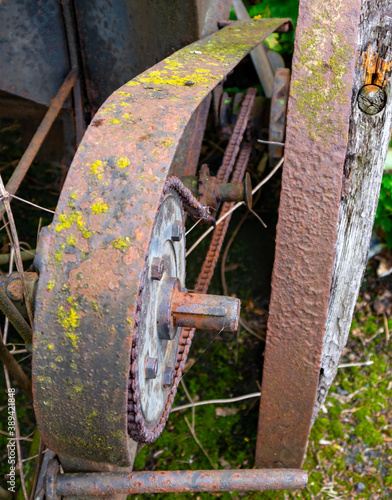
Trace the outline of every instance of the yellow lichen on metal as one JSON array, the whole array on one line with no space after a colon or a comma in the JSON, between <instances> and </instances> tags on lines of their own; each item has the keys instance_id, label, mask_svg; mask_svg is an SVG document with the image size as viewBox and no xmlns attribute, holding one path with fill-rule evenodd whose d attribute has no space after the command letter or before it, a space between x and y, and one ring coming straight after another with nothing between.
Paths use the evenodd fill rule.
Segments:
<instances>
[{"instance_id":1,"label":"yellow lichen on metal","mask_svg":"<svg viewBox=\"0 0 392 500\"><path fill-rule=\"evenodd\" d=\"M66 242L67 240L67 244L71 246L75 246L77 242L77 240L75 236L74 235L70 235L69 237L68 235Z\"/></svg>"},{"instance_id":2,"label":"yellow lichen on metal","mask_svg":"<svg viewBox=\"0 0 392 500\"><path fill-rule=\"evenodd\" d=\"M117 249L123 251L124 251L129 247L130 243L130 238L128 237L122 238L124 237L120 237L113 241L112 242L112 246Z\"/></svg>"},{"instance_id":3,"label":"yellow lichen on metal","mask_svg":"<svg viewBox=\"0 0 392 500\"><path fill-rule=\"evenodd\" d=\"M98 201L90 206L90 209L93 214L97 214L106 213L108 210L108 205L102 201Z\"/></svg>"},{"instance_id":4,"label":"yellow lichen on metal","mask_svg":"<svg viewBox=\"0 0 392 500\"><path fill-rule=\"evenodd\" d=\"M67 312L63 306L59 306L57 312L58 321L65 330L72 332L79 326L80 320L78 312L74 306L71 306Z\"/></svg>"},{"instance_id":5,"label":"yellow lichen on metal","mask_svg":"<svg viewBox=\"0 0 392 500\"><path fill-rule=\"evenodd\" d=\"M118 168L123 169L130 165L130 161L125 157L120 157L117 161L116 163Z\"/></svg>"},{"instance_id":6,"label":"yellow lichen on metal","mask_svg":"<svg viewBox=\"0 0 392 500\"><path fill-rule=\"evenodd\" d=\"M69 229L75 222L79 230L83 229L86 223L82 219L82 213L78 211L75 211L68 214L60 214L58 218L59 222L57 223L55 228L56 232L60 232L64 230Z\"/></svg>"}]
</instances>

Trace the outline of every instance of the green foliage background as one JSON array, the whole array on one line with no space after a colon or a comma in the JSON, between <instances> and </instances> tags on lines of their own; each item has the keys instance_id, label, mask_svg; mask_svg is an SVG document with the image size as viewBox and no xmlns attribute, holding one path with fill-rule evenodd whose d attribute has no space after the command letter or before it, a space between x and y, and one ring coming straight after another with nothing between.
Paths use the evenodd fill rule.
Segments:
<instances>
[{"instance_id":1,"label":"green foliage background","mask_svg":"<svg viewBox=\"0 0 392 500\"><path fill-rule=\"evenodd\" d=\"M251 17L260 16L264 18L272 18L287 17L291 18L294 24L294 27L296 27L298 15L299 0L263 0L259 2L253 2L255 5L247 5L247 9ZM269 37L266 42L270 49L274 50L283 55L293 53L294 45L294 29L291 33L278 35L279 34L274 34ZM232 9L230 19L237 19L233 8Z\"/></svg>"},{"instance_id":2,"label":"green foliage background","mask_svg":"<svg viewBox=\"0 0 392 500\"><path fill-rule=\"evenodd\" d=\"M375 221L375 227L381 229L379 233L380 238L384 239L388 249L392 249L392 174L387 172L383 175L379 201Z\"/></svg>"}]
</instances>

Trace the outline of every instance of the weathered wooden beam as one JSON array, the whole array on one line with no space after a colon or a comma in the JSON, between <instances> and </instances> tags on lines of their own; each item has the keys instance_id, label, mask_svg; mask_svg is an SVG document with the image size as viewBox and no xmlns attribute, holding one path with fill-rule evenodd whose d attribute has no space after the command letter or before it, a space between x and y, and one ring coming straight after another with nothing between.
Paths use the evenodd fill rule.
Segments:
<instances>
[{"instance_id":1,"label":"weathered wooden beam","mask_svg":"<svg viewBox=\"0 0 392 500\"><path fill-rule=\"evenodd\" d=\"M348 337L353 313L364 271L366 266L373 224L379 196L380 187L391 130L392 118L392 85L389 77L392 64L392 0L362 0L361 20L359 30L358 53L352 97L352 109L346 158L344 169L344 182L340 208L335 260L322 358L320 381L314 413L314 420L325 399L336 374L339 361ZM380 113L370 115L361 110L358 104L358 97L363 85L375 84L382 89L373 95L368 96L370 100L377 99L375 107L382 105L380 97L386 97L386 104Z\"/></svg>"}]
</instances>

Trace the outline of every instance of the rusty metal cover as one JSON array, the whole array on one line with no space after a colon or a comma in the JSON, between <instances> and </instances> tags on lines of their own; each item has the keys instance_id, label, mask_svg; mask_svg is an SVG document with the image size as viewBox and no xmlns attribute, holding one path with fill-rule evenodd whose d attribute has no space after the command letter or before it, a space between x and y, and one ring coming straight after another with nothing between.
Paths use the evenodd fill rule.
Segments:
<instances>
[{"instance_id":1,"label":"rusty metal cover","mask_svg":"<svg viewBox=\"0 0 392 500\"><path fill-rule=\"evenodd\" d=\"M65 78L70 70L65 33L60 2L52 0L42 0L38 2L6 0L0 3L0 24L1 28L0 41L0 89L12 94L20 96L48 106L58 91Z\"/></svg>"},{"instance_id":2,"label":"rusty metal cover","mask_svg":"<svg viewBox=\"0 0 392 500\"><path fill-rule=\"evenodd\" d=\"M299 14L289 103L281 200L277 230L276 249L262 385L256 460L257 467L301 467L305 456L319 378L320 362L334 259L343 171L347 142L361 0L350 0L338 3L331 0L301 0Z\"/></svg>"},{"instance_id":3,"label":"rusty metal cover","mask_svg":"<svg viewBox=\"0 0 392 500\"><path fill-rule=\"evenodd\" d=\"M263 19L237 23L181 50L126 84L108 98L90 124L69 171L52 224L41 237L39 253L36 260L40 273L34 329L33 384L35 410L41 435L46 445L58 453L123 466L130 465L127 429L127 402L131 347L137 313L140 308L137 299L143 284L145 264L155 218L166 179L180 139L194 111L210 92L252 48L288 19Z\"/></svg>"}]
</instances>

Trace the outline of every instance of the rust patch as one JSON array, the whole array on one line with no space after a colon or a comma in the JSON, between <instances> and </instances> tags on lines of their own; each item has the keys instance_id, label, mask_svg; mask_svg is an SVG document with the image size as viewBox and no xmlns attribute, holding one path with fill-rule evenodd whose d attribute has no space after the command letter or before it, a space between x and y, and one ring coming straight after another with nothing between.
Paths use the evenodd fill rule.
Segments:
<instances>
[{"instance_id":1,"label":"rust patch","mask_svg":"<svg viewBox=\"0 0 392 500\"><path fill-rule=\"evenodd\" d=\"M388 63L387 61L379 56L373 47L369 44L368 50L363 54L362 59L362 65L364 73L364 85L372 84L377 85L380 87L385 87L390 76L392 65L392 61Z\"/></svg>"},{"instance_id":2,"label":"rust patch","mask_svg":"<svg viewBox=\"0 0 392 500\"><path fill-rule=\"evenodd\" d=\"M105 289L114 290L119 287L118 281L119 277L113 272L121 256L120 250L114 249L102 249L95 252L96 259L94 262L90 259L80 263L80 265L70 271L68 284L71 289L75 290L86 299L90 301L96 300L102 293ZM99 272L99 280L95 278Z\"/></svg>"}]
</instances>

